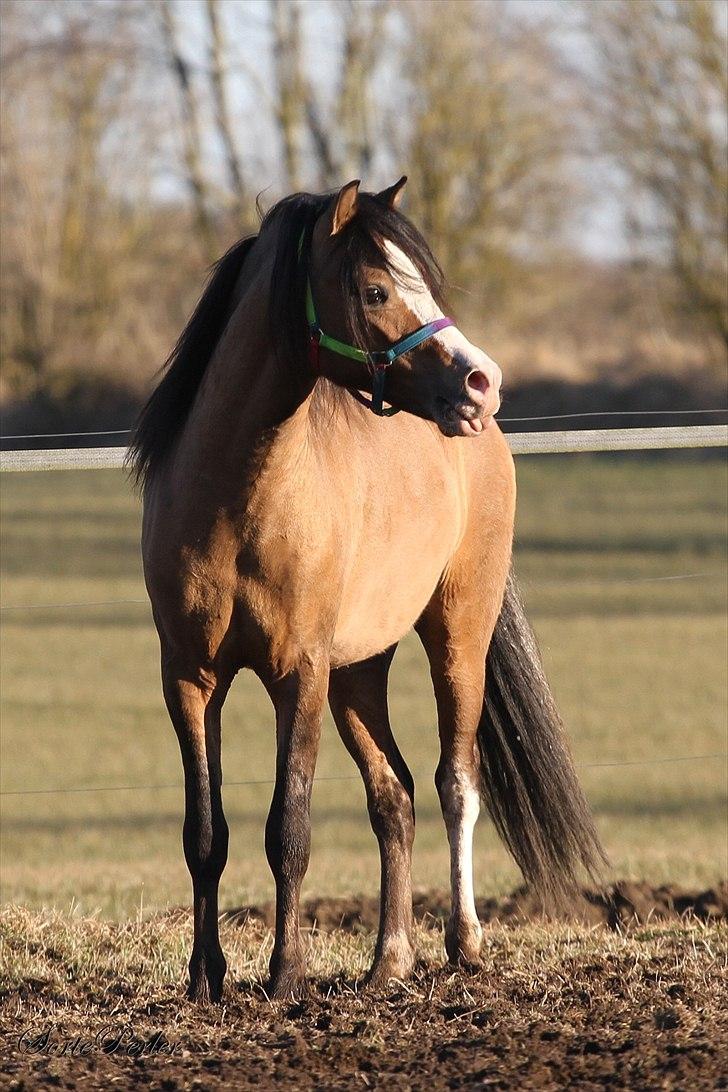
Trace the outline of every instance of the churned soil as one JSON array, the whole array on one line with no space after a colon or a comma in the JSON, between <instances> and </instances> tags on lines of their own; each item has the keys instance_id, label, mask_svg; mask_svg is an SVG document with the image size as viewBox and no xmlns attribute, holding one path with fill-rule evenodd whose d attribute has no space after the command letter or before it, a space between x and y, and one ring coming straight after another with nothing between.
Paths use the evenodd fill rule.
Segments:
<instances>
[{"instance_id":1,"label":"churned soil","mask_svg":"<svg viewBox=\"0 0 728 1092\"><path fill-rule=\"evenodd\" d=\"M122 926L84 918L71 925L50 915L39 921L20 909L6 924L2 943L10 975L0 997L3 1086L17 1090L34 1088L228 1089L406 1090L415 1089L725 1089L728 1018L725 1005L728 887L701 893L621 883L602 895L585 892L587 924L576 921L545 921L524 891L500 902L482 901L478 911L486 924L482 968L454 969L442 963L442 920L448 901L438 893L420 893L416 898L418 964L412 980L377 994L364 990L360 973L370 956L377 913L376 899L316 899L304 907L312 973L306 997L271 1004L261 984L270 942L271 907L247 907L227 916L221 932L231 968L223 1006L198 1007L184 1000L182 976L189 940L189 915L173 912Z\"/></svg>"},{"instance_id":2,"label":"churned soil","mask_svg":"<svg viewBox=\"0 0 728 1092\"><path fill-rule=\"evenodd\" d=\"M647 883L623 881L602 889L585 889L572 906L559 912L559 919L590 925L605 925L613 929L654 922L681 919L688 915L703 921L728 922L728 882L702 891L690 891L675 885L653 886ZM376 931L379 918L379 896L334 898L310 898L301 907L301 924L327 931L336 929ZM546 920L542 907L537 897L525 887L502 899L484 898L475 900L479 918L483 924L499 923L515 925L529 921ZM416 891L414 895L414 914L417 921L424 923L445 920L449 912L450 896L446 891ZM271 902L227 911L229 919L257 921L269 928L274 927L275 905Z\"/></svg>"}]
</instances>

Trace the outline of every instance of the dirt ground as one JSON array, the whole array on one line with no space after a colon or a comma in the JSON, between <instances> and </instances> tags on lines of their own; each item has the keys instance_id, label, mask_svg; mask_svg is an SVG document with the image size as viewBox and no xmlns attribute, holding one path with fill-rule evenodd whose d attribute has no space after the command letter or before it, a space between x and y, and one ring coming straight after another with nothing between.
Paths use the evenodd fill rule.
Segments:
<instances>
[{"instance_id":1,"label":"dirt ground","mask_svg":"<svg viewBox=\"0 0 728 1092\"><path fill-rule=\"evenodd\" d=\"M575 903L566 914L562 911L558 918L589 925L605 925L613 929L651 922L675 920L690 915L702 921L728 921L728 882L700 892L690 891L675 885L653 886L643 882L622 882L600 890L584 889L581 901ZM338 929L376 931L379 918L379 897L308 899L301 907L301 924L327 931ZM479 920L484 924L500 922L513 925L542 918L539 900L524 887L504 899L475 899ZM413 898L415 920L426 924L430 921L445 920L449 912L450 896L446 891L416 891ZM271 902L256 906L246 906L227 912L226 917L232 920L259 922L269 928L274 926L275 905Z\"/></svg>"},{"instance_id":2,"label":"dirt ground","mask_svg":"<svg viewBox=\"0 0 728 1092\"><path fill-rule=\"evenodd\" d=\"M41 949L36 972L22 971L13 987L2 991L3 1086L17 1090L44 1087L86 1090L101 1088L205 1089L463 1089L726 1088L728 1025L725 1002L728 896L726 884L703 893L622 883L604 894L587 893L572 922L543 922L523 891L500 903L482 902L478 908L486 927L482 968L474 972L444 967L438 953L446 897L434 892L416 896L420 961L411 983L393 983L385 994L373 995L345 973L312 974L309 996L295 1002L270 1004L255 972L242 981L232 967L224 1005L201 1010L183 1000L181 983L156 982L154 964L141 959L121 926L93 925L65 932L47 921L34 930L20 917L5 936L5 952L17 951L19 969L34 947ZM305 904L304 919L321 951L372 940L376 899L320 900ZM241 908L223 921L223 945L237 954L236 967L246 966L243 955L269 941L270 906ZM176 910L138 926L147 941L164 934L182 960L188 943L187 916ZM588 924L576 923L583 912Z\"/></svg>"}]
</instances>

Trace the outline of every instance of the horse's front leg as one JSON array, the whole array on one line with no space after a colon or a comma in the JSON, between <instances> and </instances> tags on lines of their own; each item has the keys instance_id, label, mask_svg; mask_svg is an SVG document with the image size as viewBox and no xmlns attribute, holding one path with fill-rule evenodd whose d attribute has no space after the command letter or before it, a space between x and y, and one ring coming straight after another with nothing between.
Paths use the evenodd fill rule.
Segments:
<instances>
[{"instance_id":1,"label":"horse's front leg","mask_svg":"<svg viewBox=\"0 0 728 1092\"><path fill-rule=\"evenodd\" d=\"M480 780L476 736L483 705L483 653L469 661L462 648L457 660L445 664L432 649L428 649L437 701L440 742L440 756L435 779L450 848L451 912L445 931L446 952L451 962L479 966L482 931L475 906L473 876L473 836L480 809Z\"/></svg>"},{"instance_id":2,"label":"horse's front leg","mask_svg":"<svg viewBox=\"0 0 728 1092\"><path fill-rule=\"evenodd\" d=\"M275 788L266 826L265 844L267 856L276 884L276 921L274 946L270 962L269 996L279 999L293 996L304 987L305 966L299 926L299 902L301 886L309 863L311 836L310 803L329 673L327 658L317 657L309 660L281 680L265 681L276 710L277 755Z\"/></svg>"},{"instance_id":3,"label":"horse's front leg","mask_svg":"<svg viewBox=\"0 0 728 1092\"><path fill-rule=\"evenodd\" d=\"M201 1002L215 1002L221 999L226 963L219 941L218 924L218 886L227 859L228 829L223 810L221 794L220 715L227 687L218 684L212 692L188 680L190 672L177 669L171 662L163 663L163 689L169 713L178 737L185 775L185 817L183 831L184 853L192 879L194 904L194 944L189 966L189 998Z\"/></svg>"}]
</instances>

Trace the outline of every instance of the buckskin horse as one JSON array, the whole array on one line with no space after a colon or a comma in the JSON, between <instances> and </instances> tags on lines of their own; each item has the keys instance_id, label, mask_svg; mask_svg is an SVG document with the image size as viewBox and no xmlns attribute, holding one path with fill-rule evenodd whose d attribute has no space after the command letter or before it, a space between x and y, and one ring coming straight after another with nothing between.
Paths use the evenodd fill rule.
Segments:
<instances>
[{"instance_id":1,"label":"buckskin horse","mask_svg":"<svg viewBox=\"0 0 728 1092\"><path fill-rule=\"evenodd\" d=\"M299 926L299 894L310 851L310 804L323 712L327 697L339 733L362 774L381 859L380 927L369 982L379 987L410 974L414 964L411 862L414 828L414 783L389 725L387 678L397 643L414 625L429 660L438 713L440 756L435 778L450 847L452 906L444 937L451 961L477 965L482 934L474 903L471 844L481 798L528 882L548 901L572 888L582 867L593 876L604 858L510 569L516 491L512 456L493 416L499 408L500 370L443 315L442 274L424 239L398 209L404 178L379 194L363 193L355 180L333 195L296 194L279 201L263 219L257 236L239 241L220 260L136 425L129 456L144 499L142 547L146 582L160 639L163 694L180 744L185 780L184 850L193 885L194 935L188 996L201 1001L220 999L226 966L218 935L218 888L229 846L221 794L220 712L235 674L244 667L255 671L272 699L276 720L276 777L264 842L276 886L276 927L270 966L269 996L283 998L303 989L305 969Z\"/></svg>"}]
</instances>

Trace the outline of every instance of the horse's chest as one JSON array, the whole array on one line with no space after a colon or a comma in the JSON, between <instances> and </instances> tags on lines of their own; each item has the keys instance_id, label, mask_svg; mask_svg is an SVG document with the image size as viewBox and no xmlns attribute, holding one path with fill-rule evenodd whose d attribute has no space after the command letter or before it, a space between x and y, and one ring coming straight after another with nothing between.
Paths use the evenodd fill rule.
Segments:
<instances>
[{"instance_id":1,"label":"horse's chest","mask_svg":"<svg viewBox=\"0 0 728 1092\"><path fill-rule=\"evenodd\" d=\"M331 659L334 666L364 659L396 643L413 625L429 601L442 573L454 551L456 539L455 520L434 521L428 512L419 519L413 518L400 534L386 542L367 539L358 553L344 580L337 618Z\"/></svg>"},{"instance_id":2,"label":"horse's chest","mask_svg":"<svg viewBox=\"0 0 728 1092\"><path fill-rule=\"evenodd\" d=\"M429 600L462 534L464 507L458 474L446 465L432 467L421 478L413 472L384 480L381 489L334 491L319 483L307 489L278 489L275 495L261 491L248 507L241 529L241 548L238 553L239 601L260 632L265 632L274 659L283 667L304 650L322 642L331 645L332 666L362 660L398 641L414 624Z\"/></svg>"},{"instance_id":3,"label":"horse's chest","mask_svg":"<svg viewBox=\"0 0 728 1092\"><path fill-rule=\"evenodd\" d=\"M457 475L448 466L434 466L426 477L392 478L385 482L386 500L372 505L363 518L357 543L344 574L331 658L334 665L352 662L365 658L397 642L413 625L429 601L462 536L464 519L464 502Z\"/></svg>"}]
</instances>

